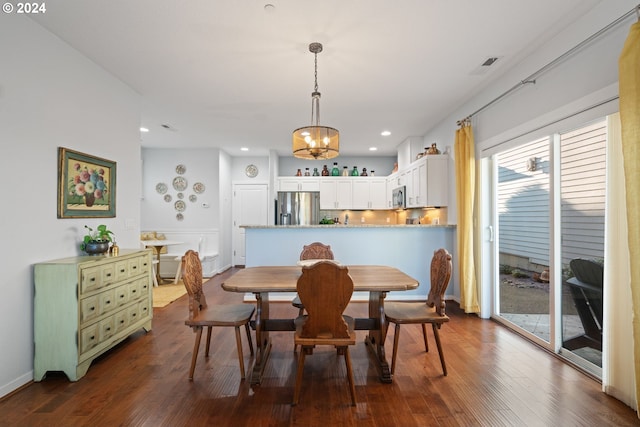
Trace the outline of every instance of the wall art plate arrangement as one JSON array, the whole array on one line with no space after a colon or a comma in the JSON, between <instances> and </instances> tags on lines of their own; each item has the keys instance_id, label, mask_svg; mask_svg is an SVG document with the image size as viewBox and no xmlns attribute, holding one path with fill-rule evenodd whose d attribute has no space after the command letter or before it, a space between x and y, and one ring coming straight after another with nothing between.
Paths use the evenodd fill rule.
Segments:
<instances>
[{"instance_id":1,"label":"wall art plate arrangement","mask_svg":"<svg viewBox=\"0 0 640 427\"><path fill-rule=\"evenodd\" d=\"M177 215L176 213L176 219L179 221L183 221L184 217L182 213L178 213Z\"/></svg>"},{"instance_id":2,"label":"wall art plate arrangement","mask_svg":"<svg viewBox=\"0 0 640 427\"><path fill-rule=\"evenodd\" d=\"M165 194L166 193L168 188L166 184L164 183L159 183L156 185L156 189L157 193L161 194Z\"/></svg>"},{"instance_id":3,"label":"wall art plate arrangement","mask_svg":"<svg viewBox=\"0 0 640 427\"><path fill-rule=\"evenodd\" d=\"M182 199L184 198L184 194L181 192L177 193L177 195L178 199Z\"/></svg>"},{"instance_id":4,"label":"wall art plate arrangement","mask_svg":"<svg viewBox=\"0 0 640 427\"><path fill-rule=\"evenodd\" d=\"M171 202L172 198L173 197L169 194L165 194L167 195L164 195L164 201L167 202Z\"/></svg>"},{"instance_id":5,"label":"wall art plate arrangement","mask_svg":"<svg viewBox=\"0 0 640 427\"><path fill-rule=\"evenodd\" d=\"M182 175L186 172L186 166L182 164L180 164L176 166L176 170L175 168L177 174Z\"/></svg>"},{"instance_id":6,"label":"wall art plate arrangement","mask_svg":"<svg viewBox=\"0 0 640 427\"><path fill-rule=\"evenodd\" d=\"M192 195L189 196L189 198L190 202L195 203L197 200L197 196L192 194Z\"/></svg>"},{"instance_id":7,"label":"wall art plate arrangement","mask_svg":"<svg viewBox=\"0 0 640 427\"><path fill-rule=\"evenodd\" d=\"M175 202L174 206L176 211L181 212L183 212L186 208L186 204L183 200L179 200Z\"/></svg>"},{"instance_id":8,"label":"wall art plate arrangement","mask_svg":"<svg viewBox=\"0 0 640 427\"><path fill-rule=\"evenodd\" d=\"M175 190L180 192L186 190L186 189L188 185L187 179L181 176L178 176L173 179L172 183L173 187Z\"/></svg>"},{"instance_id":9,"label":"wall art plate arrangement","mask_svg":"<svg viewBox=\"0 0 640 427\"><path fill-rule=\"evenodd\" d=\"M200 194L204 192L205 190L205 186L204 184L200 182L196 182L193 186L193 191L198 194Z\"/></svg>"}]
</instances>

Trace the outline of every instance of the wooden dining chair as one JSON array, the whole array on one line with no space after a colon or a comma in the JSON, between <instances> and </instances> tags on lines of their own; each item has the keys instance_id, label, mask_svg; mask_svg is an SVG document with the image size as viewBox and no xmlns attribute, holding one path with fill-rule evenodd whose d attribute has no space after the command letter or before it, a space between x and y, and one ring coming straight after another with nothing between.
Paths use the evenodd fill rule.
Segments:
<instances>
[{"instance_id":1,"label":"wooden dining chair","mask_svg":"<svg viewBox=\"0 0 640 427\"><path fill-rule=\"evenodd\" d=\"M303 249L300 255L300 260L324 259L329 260L334 260L334 255L331 249L330 245L326 245L320 242L315 242L303 246ZM292 305L299 309L299 316L302 316L304 313L304 306L300 300L299 296L295 295L297 296L292 300Z\"/></svg>"},{"instance_id":2,"label":"wooden dining chair","mask_svg":"<svg viewBox=\"0 0 640 427\"><path fill-rule=\"evenodd\" d=\"M312 354L314 348L318 345L336 346L339 355L344 355L351 397L351 403L355 407L355 387L349 350L349 346L356 344L355 326L354 318L342 315L351 298L353 291L353 283L346 266L341 266L329 261L321 261L310 266L302 266L302 273L297 282L297 290L308 314L295 319L296 329L294 336L294 344L302 347L299 353L293 404L299 403L300 391L304 369L305 356Z\"/></svg>"},{"instance_id":3,"label":"wooden dining chair","mask_svg":"<svg viewBox=\"0 0 640 427\"><path fill-rule=\"evenodd\" d=\"M395 371L400 333L400 324L420 324L422 328L425 350L429 352L427 337L426 325L431 323L444 375L448 375L439 334L442 324L449 321L449 317L445 313L445 307L444 294L449 283L452 271L451 255L444 248L435 251L431 263L430 277L431 285L426 303L418 302L386 302L384 308L386 321L395 324L392 359L391 374Z\"/></svg>"},{"instance_id":4,"label":"wooden dining chair","mask_svg":"<svg viewBox=\"0 0 640 427\"><path fill-rule=\"evenodd\" d=\"M209 357L212 327L235 327L237 350L242 380L245 378L244 362L241 338L240 327L244 325L250 349L250 354L255 354L249 327L249 322L255 310L254 305L244 304L232 304L208 306L202 289L203 282L202 267L198 253L189 249L182 258L182 278L189 297L189 317L184 323L193 329L196 334L188 380L193 380L194 372L202 334L203 328L207 326L207 336L205 357Z\"/></svg>"}]
</instances>

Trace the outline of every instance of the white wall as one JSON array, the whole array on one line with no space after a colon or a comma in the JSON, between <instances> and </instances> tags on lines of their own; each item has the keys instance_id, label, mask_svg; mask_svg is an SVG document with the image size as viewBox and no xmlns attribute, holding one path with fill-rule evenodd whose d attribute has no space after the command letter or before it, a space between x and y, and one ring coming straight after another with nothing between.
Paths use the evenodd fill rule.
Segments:
<instances>
[{"instance_id":1,"label":"white wall","mask_svg":"<svg viewBox=\"0 0 640 427\"><path fill-rule=\"evenodd\" d=\"M145 231L215 229L220 228L220 216L219 207L220 199L219 176L219 160L220 150L216 148L200 149L154 149L146 148L142 150L143 168L143 199L141 203L141 229ZM186 206L186 210L182 212L184 219L180 222L176 217L177 211L174 206L178 193L172 186L172 180L178 176L183 176L187 181L187 188L182 192ZM164 195L157 192L156 185L160 183L164 183L169 188ZM193 186L196 182L204 184L205 191L199 194L194 191ZM187 168L185 174L179 175L176 171L177 165L183 165ZM163 197L167 194L171 196L171 202L166 202ZM197 199L194 203L189 201L190 195L195 195Z\"/></svg>"},{"instance_id":2,"label":"white wall","mask_svg":"<svg viewBox=\"0 0 640 427\"><path fill-rule=\"evenodd\" d=\"M0 76L0 175L0 191L3 195L0 233L2 237L1 256L3 279L0 285L0 329L0 397L33 379L33 263L77 255L84 225L107 224L114 232L119 245L123 248L137 247L140 213L139 203L140 187L139 97L129 88L25 16L0 14L0 54L2 61ZM57 219L57 150L60 146L117 161L116 217L101 219Z\"/></svg>"}]
</instances>

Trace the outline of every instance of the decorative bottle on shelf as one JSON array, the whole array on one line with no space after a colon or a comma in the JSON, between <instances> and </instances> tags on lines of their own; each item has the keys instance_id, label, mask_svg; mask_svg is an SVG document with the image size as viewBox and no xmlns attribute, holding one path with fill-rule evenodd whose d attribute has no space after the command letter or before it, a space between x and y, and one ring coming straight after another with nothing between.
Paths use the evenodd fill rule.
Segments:
<instances>
[{"instance_id":1,"label":"decorative bottle on shelf","mask_svg":"<svg viewBox=\"0 0 640 427\"><path fill-rule=\"evenodd\" d=\"M308 167L304 169L306 170L305 171L304 176L310 176L310 172Z\"/></svg>"},{"instance_id":2,"label":"decorative bottle on shelf","mask_svg":"<svg viewBox=\"0 0 640 427\"><path fill-rule=\"evenodd\" d=\"M328 169L327 165L324 165L321 173L323 177L324 176L329 176L330 174L329 170Z\"/></svg>"},{"instance_id":3,"label":"decorative bottle on shelf","mask_svg":"<svg viewBox=\"0 0 640 427\"><path fill-rule=\"evenodd\" d=\"M373 170L372 169L369 176L373 176L371 177L375 176L375 171Z\"/></svg>"},{"instance_id":4,"label":"decorative bottle on shelf","mask_svg":"<svg viewBox=\"0 0 640 427\"><path fill-rule=\"evenodd\" d=\"M295 175L296 176L302 176L302 174L301 169L297 169L297 171Z\"/></svg>"},{"instance_id":5,"label":"decorative bottle on shelf","mask_svg":"<svg viewBox=\"0 0 640 427\"><path fill-rule=\"evenodd\" d=\"M368 176L367 171L366 167L365 169L364 167L360 176Z\"/></svg>"},{"instance_id":6,"label":"decorative bottle on shelf","mask_svg":"<svg viewBox=\"0 0 640 427\"><path fill-rule=\"evenodd\" d=\"M358 171L357 166L354 166L351 172L351 176L359 176L359 172Z\"/></svg>"},{"instance_id":7,"label":"decorative bottle on shelf","mask_svg":"<svg viewBox=\"0 0 640 427\"><path fill-rule=\"evenodd\" d=\"M348 167L346 166L343 167L342 176L349 176L349 174Z\"/></svg>"},{"instance_id":8,"label":"decorative bottle on shelf","mask_svg":"<svg viewBox=\"0 0 640 427\"><path fill-rule=\"evenodd\" d=\"M319 176L319 173L317 167L315 167L313 172L313 176Z\"/></svg>"},{"instance_id":9,"label":"decorative bottle on shelf","mask_svg":"<svg viewBox=\"0 0 640 427\"><path fill-rule=\"evenodd\" d=\"M332 176L339 176L339 174L338 163L334 161L333 166L331 173Z\"/></svg>"}]
</instances>

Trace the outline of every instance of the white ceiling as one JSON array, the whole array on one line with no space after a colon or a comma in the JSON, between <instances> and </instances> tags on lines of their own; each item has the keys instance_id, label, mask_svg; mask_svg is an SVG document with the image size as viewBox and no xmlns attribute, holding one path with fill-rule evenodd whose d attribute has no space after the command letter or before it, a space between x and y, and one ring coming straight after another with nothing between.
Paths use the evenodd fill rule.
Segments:
<instances>
[{"instance_id":1,"label":"white ceiling","mask_svg":"<svg viewBox=\"0 0 640 427\"><path fill-rule=\"evenodd\" d=\"M375 155L395 155L397 145L410 136L422 135L558 31L597 4L600 0L282 0L63 0L47 3L47 12L32 18L134 89L144 98L141 125L151 130L141 136L143 147L218 147L233 155L266 155L270 148L282 155L290 155L292 130L310 123L311 97L314 81L314 59L307 46L314 41L324 44L324 51L318 55L318 83L321 94L321 124L339 129L341 137L341 155L370 155L369 146L379 147ZM489 56L500 58L492 67L479 67ZM390 130L391 136L380 136L382 130ZM243 154L239 147L250 148Z\"/></svg>"}]
</instances>

